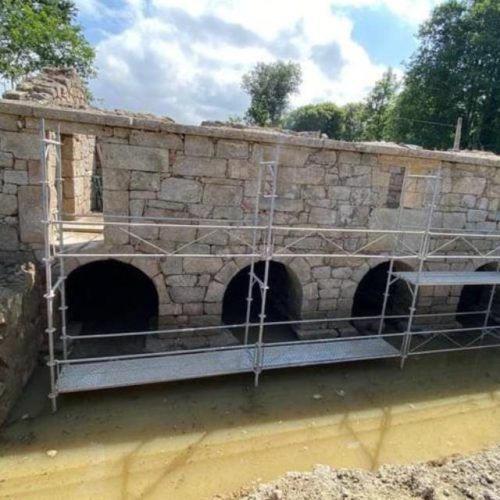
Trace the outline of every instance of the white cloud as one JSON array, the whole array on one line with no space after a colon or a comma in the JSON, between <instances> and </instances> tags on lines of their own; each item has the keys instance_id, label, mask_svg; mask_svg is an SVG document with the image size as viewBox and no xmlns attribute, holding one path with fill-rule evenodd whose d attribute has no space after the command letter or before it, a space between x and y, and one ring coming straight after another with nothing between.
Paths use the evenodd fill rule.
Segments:
<instances>
[{"instance_id":1,"label":"white cloud","mask_svg":"<svg viewBox=\"0 0 500 500\"><path fill-rule=\"evenodd\" d=\"M300 63L304 73L300 94L292 98L293 106L332 99L339 104L362 98L386 68L372 62L365 49L352 39L352 22L337 7L384 7L413 24L425 18L436 0L293 0L127 0L115 15L126 20L125 27L117 33L107 33L97 47L98 78L93 84L93 93L104 105L168 115L181 122L196 123L203 119L226 119L229 115L243 114L249 100L240 88L241 76L257 62L292 58ZM77 0L83 16L93 10L103 16L114 17L110 5L103 6L103 0Z\"/></svg>"}]
</instances>

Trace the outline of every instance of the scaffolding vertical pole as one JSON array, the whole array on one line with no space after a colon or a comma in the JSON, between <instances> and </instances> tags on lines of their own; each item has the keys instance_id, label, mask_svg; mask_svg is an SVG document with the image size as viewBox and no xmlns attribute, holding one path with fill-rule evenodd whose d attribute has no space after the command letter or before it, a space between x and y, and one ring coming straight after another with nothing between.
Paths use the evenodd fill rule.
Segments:
<instances>
[{"instance_id":1,"label":"scaffolding vertical pole","mask_svg":"<svg viewBox=\"0 0 500 500\"><path fill-rule=\"evenodd\" d=\"M489 296L487 308L483 322L483 328L481 332L481 341L483 340L485 333L485 331L488 326L489 320L491 313L492 308L497 286L495 283L491 288ZM497 261L496 269L496 273L500 271L500 261Z\"/></svg>"},{"instance_id":2,"label":"scaffolding vertical pole","mask_svg":"<svg viewBox=\"0 0 500 500\"><path fill-rule=\"evenodd\" d=\"M260 198L262 191L262 177L263 179L261 160L258 163L256 199L254 209L253 224L252 245L251 249L252 253L249 275L249 280L247 296L247 301L245 321L244 344L247 345L249 340L249 334L251 318L251 310L253 299L253 290L255 282L254 278L255 262L255 258L257 243L257 236L259 229L256 228L259 224Z\"/></svg>"},{"instance_id":3,"label":"scaffolding vertical pole","mask_svg":"<svg viewBox=\"0 0 500 500\"><path fill-rule=\"evenodd\" d=\"M263 279L261 285L261 306L259 316L259 321L258 336L256 345L254 369L254 383L256 388L259 383L259 377L262 370L264 349L263 346L263 337L266 317L267 295L269 287L269 272L270 262L273 256L274 236L273 232L275 204L277 185L278 163L279 157L279 146L277 146L275 153L275 160L264 165L265 171L270 174L270 180L271 184L268 195L264 192L263 196L270 199L269 211L267 227L265 237L263 258L265 263ZM265 174L263 181L265 191L266 178Z\"/></svg>"},{"instance_id":4,"label":"scaffolding vertical pole","mask_svg":"<svg viewBox=\"0 0 500 500\"><path fill-rule=\"evenodd\" d=\"M399 206L396 223L396 228L398 232L395 238L395 242L389 266L385 288L383 296L383 301L379 323L378 330L378 335L381 335L383 330L388 300L390 295L390 287L392 284L392 277L394 269L395 255L398 251L401 237L400 231L402 216L404 209L404 198L407 180L407 168L405 168L404 172Z\"/></svg>"},{"instance_id":5,"label":"scaffolding vertical pole","mask_svg":"<svg viewBox=\"0 0 500 500\"><path fill-rule=\"evenodd\" d=\"M66 278L65 273L65 264L63 256L64 246L63 206L63 193L64 185L62 169L61 140L60 126L59 124L56 135L56 144L54 145L56 166L56 180L55 184L56 194L56 216L58 221L59 259L58 258L59 268L60 290L60 306L61 334L63 353L65 361L68 357L67 320L67 309L65 283Z\"/></svg>"},{"instance_id":6,"label":"scaffolding vertical pole","mask_svg":"<svg viewBox=\"0 0 500 500\"><path fill-rule=\"evenodd\" d=\"M53 309L54 303L54 292L52 288L52 267L53 259L51 253L51 207L50 178L48 170L48 154L50 145L46 138L45 122L42 118L40 129L41 175L42 207L43 212L44 256L45 278L46 292L44 296L46 300L47 326L46 331L48 341L49 359L48 364L50 375L50 391L49 396L53 413L57 410L56 368L54 348L54 334L55 330L54 325Z\"/></svg>"},{"instance_id":7,"label":"scaffolding vertical pole","mask_svg":"<svg viewBox=\"0 0 500 500\"><path fill-rule=\"evenodd\" d=\"M413 321L415 316L420 282L427 254L430 241L430 237L429 233L431 229L434 212L438 191L440 187L441 172L439 167L436 177L432 183L432 194L424 232L422 236L418 257L419 263L416 280L413 288L411 292L412 296L407 326L403 339L401 350L401 361L400 365L403 369L411 345ZM425 202L425 192L424 194L424 204ZM429 181L428 179L426 189Z\"/></svg>"},{"instance_id":8,"label":"scaffolding vertical pole","mask_svg":"<svg viewBox=\"0 0 500 500\"><path fill-rule=\"evenodd\" d=\"M458 117L456 127L454 139L453 151L459 151L460 149L461 138L462 132L462 125L463 119L462 117Z\"/></svg>"}]
</instances>

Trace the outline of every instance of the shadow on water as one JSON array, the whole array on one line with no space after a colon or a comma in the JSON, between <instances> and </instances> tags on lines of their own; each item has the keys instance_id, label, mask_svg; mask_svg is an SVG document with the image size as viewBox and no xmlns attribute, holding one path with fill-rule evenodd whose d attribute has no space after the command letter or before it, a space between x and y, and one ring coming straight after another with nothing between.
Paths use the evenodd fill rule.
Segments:
<instances>
[{"instance_id":1,"label":"shadow on water","mask_svg":"<svg viewBox=\"0 0 500 500\"><path fill-rule=\"evenodd\" d=\"M409 461L435 457L446 451L469 451L485 445L485 440L472 443L474 432L463 432L468 419L488 404L489 413L480 414L482 419L499 419L500 403L500 367L498 350L412 358L402 372L396 360L364 362L264 372L258 389L254 388L251 374L70 395L59 398L60 412L51 415L46 399L46 370L37 371L0 435L0 464L17 467L27 455L41 457L41 463L25 470L33 480L49 473L52 482L35 487L38 495L53 492L54 484L66 484L76 472L97 474L96 486L103 480L95 469L95 447L99 446L97 456L109 465L106 474L119 481L122 498L135 489L141 497L167 491L179 493L168 498L205 498L204 494L213 493L292 468L311 467L315 462L374 468L386 461ZM400 449L405 438L394 438L394 430L419 433L411 444L416 450L426 435L441 432L435 422L447 426L450 443L443 443L436 437L436 449L413 455ZM67 453L68 469L53 470L45 451L57 448L59 457ZM26 477L17 470L18 479L11 477L2 485L23 492ZM494 429L488 439L500 439L500 426L485 420ZM239 459L245 470L226 478ZM205 473L193 464L205 461ZM103 448L116 450L104 459ZM225 480L220 475L226 466Z\"/></svg>"}]
</instances>

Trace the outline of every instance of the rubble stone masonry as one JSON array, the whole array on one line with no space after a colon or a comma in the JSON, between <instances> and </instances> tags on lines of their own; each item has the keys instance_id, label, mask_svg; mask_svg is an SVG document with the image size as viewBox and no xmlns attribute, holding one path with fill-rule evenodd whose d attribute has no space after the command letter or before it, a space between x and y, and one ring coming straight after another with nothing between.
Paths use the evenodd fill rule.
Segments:
<instances>
[{"instance_id":1,"label":"rubble stone masonry","mask_svg":"<svg viewBox=\"0 0 500 500\"><path fill-rule=\"evenodd\" d=\"M0 269L0 425L4 420L13 403L17 398L33 370L42 338L41 333L43 329L43 315L41 314L42 296L38 283L36 267L31 262L7 261L3 254Z\"/></svg>"},{"instance_id":2,"label":"rubble stone masonry","mask_svg":"<svg viewBox=\"0 0 500 500\"><path fill-rule=\"evenodd\" d=\"M40 253L36 258L32 251L37 251L42 237L42 225L40 174L40 148L39 133L36 129L28 130L24 117L1 112L0 117L0 419L1 424L34 368L44 329L41 311L42 291L39 268L40 264ZM36 102L40 105L61 105L76 108L86 107L86 92L75 71L48 68L39 74L28 77L13 90L5 93L6 102ZM71 213L84 213L88 211L95 140L90 136L71 135L64 138L63 175L64 179L64 207ZM50 179L54 184L55 174L51 160Z\"/></svg>"},{"instance_id":3,"label":"rubble stone masonry","mask_svg":"<svg viewBox=\"0 0 500 500\"><path fill-rule=\"evenodd\" d=\"M422 225L426 210L419 210L424 201L423 180L412 180L404 200L400 200L402 181L405 169L410 173L429 173L441 167L443 179L433 226L469 230L499 230L498 196L500 192L500 160L497 156L467 152L435 152L382 144L349 143L252 130L177 125L168 120L95 110L76 110L4 101L0 105L0 152L2 163L1 207L3 220L0 247L10 249L39 249L41 242L39 203L39 146L37 137L40 120L44 116L49 127L61 126L62 135L78 142L82 136L96 138L102 162L105 216L185 217L230 220L249 220L256 198L256 172L258 161L273 159L279 145L279 172L275 224L307 227L342 227L393 228L399 202L416 208L407 224ZM224 291L232 277L250 262L247 257L202 259L194 257L157 260L135 258L123 259L143 270L155 283L160 299L160 324L215 324L220 322ZM313 317L327 314L349 316L356 287L368 270L379 262L361 259L283 257L275 259L286 265L298 286L302 300L296 316ZM133 237L117 227L107 227L101 251L140 252L174 251L181 246L197 239L189 248L190 253L248 253L249 231L203 231L188 227L168 228L153 226L132 228ZM449 311L455 308L461 290L442 288L424 293L419 306L436 311ZM295 252L332 250L332 242L315 233L293 246ZM340 233L333 242L348 250L357 249L374 237L359 233ZM299 237L292 231L276 232L276 250L284 249ZM471 263L451 261L432 264L442 270L470 267ZM390 240L377 241L370 250L389 250ZM75 259L69 266L71 270L91 259ZM405 244L416 246L409 238ZM478 245L492 245L487 240Z\"/></svg>"}]
</instances>

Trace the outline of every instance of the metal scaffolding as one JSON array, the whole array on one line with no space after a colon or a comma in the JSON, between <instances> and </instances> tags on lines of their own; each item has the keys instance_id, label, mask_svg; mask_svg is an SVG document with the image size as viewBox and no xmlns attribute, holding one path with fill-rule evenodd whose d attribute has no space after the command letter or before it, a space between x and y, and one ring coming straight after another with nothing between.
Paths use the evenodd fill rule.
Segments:
<instances>
[{"instance_id":1,"label":"metal scaffolding","mask_svg":"<svg viewBox=\"0 0 500 500\"><path fill-rule=\"evenodd\" d=\"M276 147L274 160L257 162L256 196L251 220L218 220L158 217L105 216L103 226L125 232L129 237L146 246L148 252L123 253L111 251L93 253L85 243L76 248L65 243L65 233L77 226L84 228L94 223L86 221L65 221L62 202L63 187L60 130L47 131L42 119L40 135L41 150L45 277L46 281L47 329L52 409L57 410L57 395L64 393L246 372L253 373L256 386L262 371L269 369L371 359L398 358L402 367L408 357L419 354L500 347L500 330L491 320L496 288L500 281L500 233L472 232L433 228L433 218L440 188L440 171L418 174L404 173L396 224L393 228L316 227L288 226L275 223L280 147ZM77 358L70 357L71 345L76 342L98 341L111 336L97 332L79 335L68 332L67 317L65 260L75 257L89 259L113 258L174 259L189 257L203 258L250 258L245 323L113 333L113 338L216 331L222 328L241 328L245 332L242 343L237 345L133 354ZM331 310L322 317L276 321L266 321L270 265L273 259L285 260L297 257L355 259L390 261L381 312L371 316L334 317ZM491 285L486 310L470 312L417 313L419 290L426 286L453 286L458 285ZM306 340L266 343L266 329L277 326L304 327L315 325L332 327L360 320L372 320L378 323L377 332ZM136 233L138 228L197 229L197 238L169 251ZM496 271L486 273L428 270L429 263L463 261L485 260L498 263ZM237 251L231 251L231 246L218 253L194 253L189 247L217 233L229 235L240 243ZM408 314L386 314L391 287L397 280L405 283L412 296ZM408 223L404 213L416 211L405 203L408 185L426 185L420 192L424 216L422 225ZM429 328L414 323L457 317L461 314L481 316L480 326L453 328ZM345 235L364 238L357 249L345 248L341 240ZM257 321L252 321L251 310L256 287L260 296L260 308ZM299 243L316 236L322 242L319 248L305 251ZM396 262L415 262L416 272L398 272ZM399 331L391 331L386 326L388 320L397 320L406 326ZM264 273L260 276L254 271L257 261L264 261ZM291 240L285 245L275 245L276 238L285 235ZM60 315L57 328L54 305L57 299ZM479 241L489 241L490 250L480 249ZM257 329L256 342L250 342L250 329ZM391 250L383 252L376 250L382 241ZM466 249L457 252L457 245Z\"/></svg>"}]
</instances>

